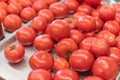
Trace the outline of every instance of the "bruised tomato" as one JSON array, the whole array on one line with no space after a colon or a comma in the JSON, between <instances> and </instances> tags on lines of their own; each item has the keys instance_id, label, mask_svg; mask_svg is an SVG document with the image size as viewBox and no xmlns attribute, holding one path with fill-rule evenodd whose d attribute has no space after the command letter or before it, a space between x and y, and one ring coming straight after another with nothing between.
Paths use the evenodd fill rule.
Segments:
<instances>
[{"instance_id":1,"label":"bruised tomato","mask_svg":"<svg viewBox=\"0 0 120 80\"><path fill-rule=\"evenodd\" d=\"M104 80L100 77L96 76L88 76L83 79L84 80Z\"/></svg>"},{"instance_id":2,"label":"bruised tomato","mask_svg":"<svg viewBox=\"0 0 120 80\"><path fill-rule=\"evenodd\" d=\"M0 8L0 18L2 22L7 15L7 11L4 9Z\"/></svg>"}]
</instances>

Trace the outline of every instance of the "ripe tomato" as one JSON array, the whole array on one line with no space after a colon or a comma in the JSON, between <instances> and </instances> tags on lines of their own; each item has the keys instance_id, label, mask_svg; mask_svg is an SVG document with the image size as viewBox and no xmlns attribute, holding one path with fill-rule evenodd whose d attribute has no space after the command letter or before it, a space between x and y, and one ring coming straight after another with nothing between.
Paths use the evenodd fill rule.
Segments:
<instances>
[{"instance_id":1,"label":"ripe tomato","mask_svg":"<svg viewBox=\"0 0 120 80\"><path fill-rule=\"evenodd\" d=\"M84 38L84 34L81 32L77 30L71 30L70 33L70 38L74 40L76 43L77 44L79 45L80 43Z\"/></svg>"},{"instance_id":2,"label":"ripe tomato","mask_svg":"<svg viewBox=\"0 0 120 80\"><path fill-rule=\"evenodd\" d=\"M57 20L53 21L49 26L48 24L48 34L54 39L58 41L64 38L69 37L70 33L70 29L68 23L66 21L62 20Z\"/></svg>"},{"instance_id":3,"label":"ripe tomato","mask_svg":"<svg viewBox=\"0 0 120 80\"><path fill-rule=\"evenodd\" d=\"M2 22L7 15L7 11L4 9L0 8L0 18Z\"/></svg>"},{"instance_id":4,"label":"ripe tomato","mask_svg":"<svg viewBox=\"0 0 120 80\"><path fill-rule=\"evenodd\" d=\"M20 14L21 17L24 22L28 22L33 19L36 15L36 13L34 9L30 7L27 7L23 9Z\"/></svg>"},{"instance_id":5,"label":"ripe tomato","mask_svg":"<svg viewBox=\"0 0 120 80\"><path fill-rule=\"evenodd\" d=\"M89 32L83 32L84 36L87 37L94 37L95 35L95 31L91 31Z\"/></svg>"},{"instance_id":6,"label":"ripe tomato","mask_svg":"<svg viewBox=\"0 0 120 80\"><path fill-rule=\"evenodd\" d=\"M57 55L57 56L62 57L66 59L68 59L71 53L76 50L78 49L78 47L74 40L73 40L70 38L65 38L61 40L56 44L55 50Z\"/></svg>"},{"instance_id":7,"label":"ripe tomato","mask_svg":"<svg viewBox=\"0 0 120 80\"><path fill-rule=\"evenodd\" d=\"M117 76L119 69L119 68L116 61L114 61L116 60L110 57L104 56L101 57L98 57L95 61L93 65L92 70L93 75L98 76L104 79L105 80L114 80ZM103 75L103 73L104 73L104 74Z\"/></svg>"},{"instance_id":8,"label":"ripe tomato","mask_svg":"<svg viewBox=\"0 0 120 80\"><path fill-rule=\"evenodd\" d=\"M79 18L76 25L78 25L76 27L80 30L84 31L82 32L86 32L93 31L95 29L96 25L95 19L91 16L87 15L88 16L84 16L80 18Z\"/></svg>"},{"instance_id":9,"label":"ripe tomato","mask_svg":"<svg viewBox=\"0 0 120 80\"><path fill-rule=\"evenodd\" d=\"M79 50L75 50L70 56L69 59L69 63L72 68L77 71L86 71L90 70L91 67L94 61L94 57L92 53L89 51L85 49L77 49ZM78 66L78 64L79 64L79 65Z\"/></svg>"},{"instance_id":10,"label":"ripe tomato","mask_svg":"<svg viewBox=\"0 0 120 80\"><path fill-rule=\"evenodd\" d=\"M108 41L106 39L99 37L101 38L95 38L92 42L90 49L90 50L94 55L98 57L101 56L105 56L109 53L107 53L109 49L110 45Z\"/></svg>"},{"instance_id":11,"label":"ripe tomato","mask_svg":"<svg viewBox=\"0 0 120 80\"><path fill-rule=\"evenodd\" d=\"M108 21L104 24L103 29L110 31L112 33L117 35L120 31L120 26L118 22L113 20L110 20Z\"/></svg>"},{"instance_id":12,"label":"ripe tomato","mask_svg":"<svg viewBox=\"0 0 120 80\"><path fill-rule=\"evenodd\" d=\"M99 9L94 9L91 14L91 16L95 17L99 17Z\"/></svg>"},{"instance_id":13,"label":"ripe tomato","mask_svg":"<svg viewBox=\"0 0 120 80\"><path fill-rule=\"evenodd\" d=\"M118 35L116 39L116 47L120 49L120 35Z\"/></svg>"},{"instance_id":14,"label":"ripe tomato","mask_svg":"<svg viewBox=\"0 0 120 80\"><path fill-rule=\"evenodd\" d=\"M96 76L88 76L83 79L84 80L104 80L100 77Z\"/></svg>"},{"instance_id":15,"label":"ripe tomato","mask_svg":"<svg viewBox=\"0 0 120 80\"><path fill-rule=\"evenodd\" d=\"M86 4L87 3L89 5L94 6L98 6L102 0L84 0Z\"/></svg>"},{"instance_id":16,"label":"ripe tomato","mask_svg":"<svg viewBox=\"0 0 120 80\"><path fill-rule=\"evenodd\" d=\"M28 75L28 76L27 80L52 80L52 76L50 72L44 69L35 69L37 70L32 70Z\"/></svg>"},{"instance_id":17,"label":"ripe tomato","mask_svg":"<svg viewBox=\"0 0 120 80\"><path fill-rule=\"evenodd\" d=\"M78 73L73 70L67 69L62 69L58 71L57 71L54 76L53 80L79 80L80 78L78 74Z\"/></svg>"},{"instance_id":18,"label":"ripe tomato","mask_svg":"<svg viewBox=\"0 0 120 80\"><path fill-rule=\"evenodd\" d=\"M48 5L50 5L54 3L60 1L58 0L43 0L46 1Z\"/></svg>"},{"instance_id":19,"label":"ripe tomato","mask_svg":"<svg viewBox=\"0 0 120 80\"><path fill-rule=\"evenodd\" d=\"M4 18L3 23L4 27L7 31L12 32L16 30L21 27L22 21L20 17L14 14L10 14L8 15Z\"/></svg>"},{"instance_id":20,"label":"ripe tomato","mask_svg":"<svg viewBox=\"0 0 120 80\"><path fill-rule=\"evenodd\" d=\"M55 18L54 14L48 9L43 9L38 12L38 16L45 18L47 21L47 23L51 23Z\"/></svg>"},{"instance_id":21,"label":"ripe tomato","mask_svg":"<svg viewBox=\"0 0 120 80\"><path fill-rule=\"evenodd\" d=\"M0 2L0 8L1 8L5 10L7 9L8 4L4 2Z\"/></svg>"},{"instance_id":22,"label":"ripe tomato","mask_svg":"<svg viewBox=\"0 0 120 80\"><path fill-rule=\"evenodd\" d=\"M42 17L36 16L38 17L36 17L33 19L31 25L30 23L30 27L32 27L35 31L37 34L38 36L40 34L46 29L47 25L47 21Z\"/></svg>"},{"instance_id":23,"label":"ripe tomato","mask_svg":"<svg viewBox=\"0 0 120 80\"><path fill-rule=\"evenodd\" d=\"M115 20L120 24L120 13L118 12L116 12L115 16Z\"/></svg>"},{"instance_id":24,"label":"ripe tomato","mask_svg":"<svg viewBox=\"0 0 120 80\"><path fill-rule=\"evenodd\" d=\"M7 12L10 14L14 14L19 15L22 9L22 6L18 3L10 3L7 8Z\"/></svg>"},{"instance_id":25,"label":"ripe tomato","mask_svg":"<svg viewBox=\"0 0 120 80\"><path fill-rule=\"evenodd\" d=\"M67 16L68 15L68 11L69 11L67 7L64 3L58 2L51 4L49 8L49 10L51 10L55 16L55 18L63 18Z\"/></svg>"},{"instance_id":26,"label":"ripe tomato","mask_svg":"<svg viewBox=\"0 0 120 80\"><path fill-rule=\"evenodd\" d=\"M65 0L64 4L68 7L69 11L69 13L72 13L76 12L77 7L79 6L79 2L75 0Z\"/></svg>"},{"instance_id":27,"label":"ripe tomato","mask_svg":"<svg viewBox=\"0 0 120 80\"><path fill-rule=\"evenodd\" d=\"M20 3L24 8L27 7L31 7L32 6L32 2L29 0L19 0L18 3Z\"/></svg>"},{"instance_id":28,"label":"ripe tomato","mask_svg":"<svg viewBox=\"0 0 120 80\"><path fill-rule=\"evenodd\" d=\"M18 0L7 0L7 2L8 4L13 3L18 3L20 1Z\"/></svg>"},{"instance_id":29,"label":"ripe tomato","mask_svg":"<svg viewBox=\"0 0 120 80\"><path fill-rule=\"evenodd\" d=\"M39 51L37 52L31 56L29 60L29 64L32 69L40 69L41 68L42 69L51 70L53 66L54 62L54 58L53 57L50 53L43 51Z\"/></svg>"},{"instance_id":30,"label":"ripe tomato","mask_svg":"<svg viewBox=\"0 0 120 80\"><path fill-rule=\"evenodd\" d=\"M16 36L17 40L23 45L31 45L33 42L36 36L36 34L34 30L30 27L26 27L25 26L21 27L18 31L17 29Z\"/></svg>"},{"instance_id":31,"label":"ripe tomato","mask_svg":"<svg viewBox=\"0 0 120 80\"><path fill-rule=\"evenodd\" d=\"M12 44L14 43L10 44L4 49L4 55L7 60L11 63L18 63L22 61L24 57L25 51L24 47L20 44Z\"/></svg>"},{"instance_id":32,"label":"ripe tomato","mask_svg":"<svg viewBox=\"0 0 120 80\"><path fill-rule=\"evenodd\" d=\"M42 34L38 36L34 39L34 48L39 51L40 50L49 51L53 49L54 45L54 43L52 39L49 34ZM45 45L46 44L48 45Z\"/></svg>"},{"instance_id":33,"label":"ripe tomato","mask_svg":"<svg viewBox=\"0 0 120 80\"><path fill-rule=\"evenodd\" d=\"M32 8L37 12L43 9L47 9L48 7L48 6L47 2L41 0L37 0L32 4Z\"/></svg>"},{"instance_id":34,"label":"ripe tomato","mask_svg":"<svg viewBox=\"0 0 120 80\"><path fill-rule=\"evenodd\" d=\"M59 57L58 58L54 60L54 70L57 71L63 69L69 69L70 67L68 61L63 58Z\"/></svg>"}]
</instances>

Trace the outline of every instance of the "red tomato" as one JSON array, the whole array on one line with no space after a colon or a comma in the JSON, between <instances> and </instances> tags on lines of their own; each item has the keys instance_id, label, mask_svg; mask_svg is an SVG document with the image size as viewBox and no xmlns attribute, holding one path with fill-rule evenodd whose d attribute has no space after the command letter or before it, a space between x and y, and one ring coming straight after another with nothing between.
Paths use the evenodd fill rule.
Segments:
<instances>
[{"instance_id":1,"label":"red tomato","mask_svg":"<svg viewBox=\"0 0 120 80\"><path fill-rule=\"evenodd\" d=\"M89 51L85 49L77 49L79 50L75 50L70 56L69 59L69 63L72 68L77 71L86 71L90 70L91 67L94 61L94 57L92 53ZM79 64L79 65L78 66L78 64Z\"/></svg>"},{"instance_id":2,"label":"red tomato","mask_svg":"<svg viewBox=\"0 0 120 80\"><path fill-rule=\"evenodd\" d=\"M24 47L20 44L12 44L14 43L10 44L4 49L4 55L9 62L12 63L18 63L22 61L24 57L25 51Z\"/></svg>"},{"instance_id":3,"label":"red tomato","mask_svg":"<svg viewBox=\"0 0 120 80\"><path fill-rule=\"evenodd\" d=\"M110 45L110 46L114 46L116 43L116 35L112 33L107 30L102 30L95 36L97 37L101 37L107 39L105 40L109 40L108 41Z\"/></svg>"},{"instance_id":4,"label":"red tomato","mask_svg":"<svg viewBox=\"0 0 120 80\"><path fill-rule=\"evenodd\" d=\"M22 9L22 6L18 3L10 3L7 8L7 12L10 14L14 14L19 15Z\"/></svg>"},{"instance_id":5,"label":"red tomato","mask_svg":"<svg viewBox=\"0 0 120 80\"><path fill-rule=\"evenodd\" d=\"M34 39L34 48L39 51L40 50L49 51L53 49L54 45L54 43L52 39L49 34L42 34L38 36ZM45 45L46 44L48 45Z\"/></svg>"},{"instance_id":6,"label":"red tomato","mask_svg":"<svg viewBox=\"0 0 120 80\"><path fill-rule=\"evenodd\" d=\"M7 11L4 9L0 8L0 18L2 22L7 15Z\"/></svg>"},{"instance_id":7,"label":"red tomato","mask_svg":"<svg viewBox=\"0 0 120 80\"><path fill-rule=\"evenodd\" d=\"M57 18L63 18L67 16L68 15L68 11L69 11L67 7L64 3L58 2L51 4L49 8L49 10L51 10L54 14L56 19Z\"/></svg>"},{"instance_id":8,"label":"red tomato","mask_svg":"<svg viewBox=\"0 0 120 80\"><path fill-rule=\"evenodd\" d=\"M91 31L89 32L83 32L84 36L87 37L94 37L95 35L95 31Z\"/></svg>"},{"instance_id":9,"label":"red tomato","mask_svg":"<svg viewBox=\"0 0 120 80\"><path fill-rule=\"evenodd\" d=\"M16 36L17 40L23 45L31 45L33 42L36 36L36 34L34 30L30 27L23 27L25 26L21 27L18 31L17 29Z\"/></svg>"},{"instance_id":10,"label":"red tomato","mask_svg":"<svg viewBox=\"0 0 120 80\"><path fill-rule=\"evenodd\" d=\"M105 56L107 57L103 56L102 57L98 57L95 61L93 65L92 70L93 75L98 76L104 79L105 80L114 80L117 76L119 69L119 68L116 61L114 61L116 60L110 57L109 57ZM103 73L104 73L104 74L103 75Z\"/></svg>"},{"instance_id":11,"label":"red tomato","mask_svg":"<svg viewBox=\"0 0 120 80\"><path fill-rule=\"evenodd\" d=\"M70 29L68 23L66 21L62 20L57 20L53 21L49 26L48 24L48 34L50 34L50 36L54 39L58 41L64 38L69 37L70 33Z\"/></svg>"},{"instance_id":12,"label":"red tomato","mask_svg":"<svg viewBox=\"0 0 120 80\"><path fill-rule=\"evenodd\" d=\"M38 16L40 16L46 19L47 21L47 23L51 23L55 18L54 14L48 9L43 9L38 12Z\"/></svg>"},{"instance_id":13,"label":"red tomato","mask_svg":"<svg viewBox=\"0 0 120 80\"><path fill-rule=\"evenodd\" d=\"M7 31L12 32L16 30L21 27L22 21L20 17L14 14L10 14L8 15L4 18L3 23L4 27Z\"/></svg>"},{"instance_id":14,"label":"red tomato","mask_svg":"<svg viewBox=\"0 0 120 80\"><path fill-rule=\"evenodd\" d=\"M99 17L99 9L94 9L91 14L91 16L95 17Z\"/></svg>"},{"instance_id":15,"label":"red tomato","mask_svg":"<svg viewBox=\"0 0 120 80\"><path fill-rule=\"evenodd\" d=\"M56 45L55 49L56 53L59 57L64 57L62 58L68 59L71 53L76 50L78 49L78 47L74 40L73 40L70 38L65 38L61 40L56 44Z\"/></svg>"},{"instance_id":16,"label":"red tomato","mask_svg":"<svg viewBox=\"0 0 120 80\"><path fill-rule=\"evenodd\" d=\"M50 5L54 3L60 1L58 0L43 0L46 1L48 5Z\"/></svg>"},{"instance_id":17,"label":"red tomato","mask_svg":"<svg viewBox=\"0 0 120 80\"><path fill-rule=\"evenodd\" d=\"M118 35L116 39L116 47L120 49L120 35Z\"/></svg>"},{"instance_id":18,"label":"red tomato","mask_svg":"<svg viewBox=\"0 0 120 80\"><path fill-rule=\"evenodd\" d=\"M102 0L84 0L86 4L87 3L89 5L94 6L98 6Z\"/></svg>"},{"instance_id":19,"label":"red tomato","mask_svg":"<svg viewBox=\"0 0 120 80\"><path fill-rule=\"evenodd\" d=\"M120 24L120 13L118 12L116 12L115 16L115 20Z\"/></svg>"},{"instance_id":20,"label":"red tomato","mask_svg":"<svg viewBox=\"0 0 120 80\"><path fill-rule=\"evenodd\" d=\"M27 7L31 7L32 6L32 2L29 0L19 0L18 3L20 3L24 8Z\"/></svg>"},{"instance_id":21,"label":"red tomato","mask_svg":"<svg viewBox=\"0 0 120 80\"><path fill-rule=\"evenodd\" d=\"M101 56L105 56L109 53L107 53L109 49L110 45L108 41L106 39L102 38L95 38L92 42L90 49L90 50L94 55L98 57Z\"/></svg>"},{"instance_id":22,"label":"red tomato","mask_svg":"<svg viewBox=\"0 0 120 80\"><path fill-rule=\"evenodd\" d=\"M112 33L117 35L120 31L120 26L118 22L113 20L110 20L108 21L104 24L103 29L110 31Z\"/></svg>"},{"instance_id":23,"label":"red tomato","mask_svg":"<svg viewBox=\"0 0 120 80\"><path fill-rule=\"evenodd\" d=\"M52 80L52 75L50 74L51 73L46 70L42 69L38 69L31 71L28 75L28 76L27 80Z\"/></svg>"},{"instance_id":24,"label":"red tomato","mask_svg":"<svg viewBox=\"0 0 120 80\"><path fill-rule=\"evenodd\" d=\"M54 62L54 58L53 57L50 53L43 51L39 51L37 52L31 56L29 60L29 64L32 69L40 69L41 68L42 69L51 70L53 66Z\"/></svg>"},{"instance_id":25,"label":"red tomato","mask_svg":"<svg viewBox=\"0 0 120 80\"><path fill-rule=\"evenodd\" d=\"M18 0L7 0L7 2L8 4L13 3L18 3L20 1Z\"/></svg>"},{"instance_id":26,"label":"red tomato","mask_svg":"<svg viewBox=\"0 0 120 80\"><path fill-rule=\"evenodd\" d=\"M54 70L57 71L63 69L69 69L70 67L68 61L63 58L59 57L54 61Z\"/></svg>"},{"instance_id":27,"label":"red tomato","mask_svg":"<svg viewBox=\"0 0 120 80\"><path fill-rule=\"evenodd\" d=\"M95 19L91 16L87 15L88 16L84 16L80 18L79 18L76 25L78 25L76 27L80 30L84 31L82 32L86 32L93 31L95 29L96 25Z\"/></svg>"},{"instance_id":28,"label":"red tomato","mask_svg":"<svg viewBox=\"0 0 120 80\"><path fill-rule=\"evenodd\" d=\"M84 80L104 80L100 77L96 76L88 76L83 79Z\"/></svg>"},{"instance_id":29,"label":"red tomato","mask_svg":"<svg viewBox=\"0 0 120 80\"><path fill-rule=\"evenodd\" d=\"M78 74L78 73L73 70L67 69L62 69L58 71L57 71L54 76L53 80L79 80L80 78Z\"/></svg>"},{"instance_id":30,"label":"red tomato","mask_svg":"<svg viewBox=\"0 0 120 80\"><path fill-rule=\"evenodd\" d=\"M70 38L74 40L76 43L77 44L79 45L80 43L84 38L84 34L81 32L77 30L71 30L70 33Z\"/></svg>"},{"instance_id":31,"label":"red tomato","mask_svg":"<svg viewBox=\"0 0 120 80\"><path fill-rule=\"evenodd\" d=\"M115 18L115 11L113 7L109 5L106 5L102 6L99 10L99 16L102 20L106 21L111 20Z\"/></svg>"},{"instance_id":32,"label":"red tomato","mask_svg":"<svg viewBox=\"0 0 120 80\"><path fill-rule=\"evenodd\" d=\"M89 15L92 13L92 7L86 4L81 4L83 5L79 5L77 9L77 12L84 12Z\"/></svg>"},{"instance_id":33,"label":"red tomato","mask_svg":"<svg viewBox=\"0 0 120 80\"><path fill-rule=\"evenodd\" d=\"M36 16L38 17L36 17L33 19L31 25L30 23L30 27L32 27L36 32L38 36L40 34L46 29L47 25L47 21L42 17Z\"/></svg>"},{"instance_id":34,"label":"red tomato","mask_svg":"<svg viewBox=\"0 0 120 80\"><path fill-rule=\"evenodd\" d=\"M36 15L36 13L34 9L30 7L27 7L23 9L20 14L21 17L24 22L28 22L33 19Z\"/></svg>"},{"instance_id":35,"label":"red tomato","mask_svg":"<svg viewBox=\"0 0 120 80\"><path fill-rule=\"evenodd\" d=\"M47 2L41 0L37 0L32 4L32 8L37 12L43 9L47 9L48 7L48 6Z\"/></svg>"},{"instance_id":36,"label":"red tomato","mask_svg":"<svg viewBox=\"0 0 120 80\"><path fill-rule=\"evenodd\" d=\"M69 11L69 13L73 13L77 11L76 10L79 5L78 1L74 0L65 0L64 4L68 7Z\"/></svg>"},{"instance_id":37,"label":"red tomato","mask_svg":"<svg viewBox=\"0 0 120 80\"><path fill-rule=\"evenodd\" d=\"M7 9L8 4L4 2L0 2L0 8L1 8L5 10Z\"/></svg>"}]
</instances>

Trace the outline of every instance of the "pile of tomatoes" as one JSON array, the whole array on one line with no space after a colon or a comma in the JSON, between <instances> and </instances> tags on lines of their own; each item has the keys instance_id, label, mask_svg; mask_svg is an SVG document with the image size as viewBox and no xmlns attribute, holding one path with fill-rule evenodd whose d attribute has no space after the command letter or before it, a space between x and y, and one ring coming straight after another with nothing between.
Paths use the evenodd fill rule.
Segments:
<instances>
[{"instance_id":1,"label":"pile of tomatoes","mask_svg":"<svg viewBox=\"0 0 120 80\"><path fill-rule=\"evenodd\" d=\"M28 80L81 80L82 76L84 76L79 73L91 73L82 80L115 80L117 76L119 71L120 61L120 4L119 2L112 5L109 4L100 0L61 0L63 1L55 0L9 0L0 2L0 18L2 21L4 29L9 32L13 32L16 31L16 38L20 44L11 44L7 46L4 50L4 54L6 59L11 63L16 64L22 61L24 57L25 53L25 46L33 46L36 53L32 55L29 60L29 65L32 70L28 75ZM22 25L22 23L27 23L31 21L31 23L27 26Z\"/></svg>"}]
</instances>

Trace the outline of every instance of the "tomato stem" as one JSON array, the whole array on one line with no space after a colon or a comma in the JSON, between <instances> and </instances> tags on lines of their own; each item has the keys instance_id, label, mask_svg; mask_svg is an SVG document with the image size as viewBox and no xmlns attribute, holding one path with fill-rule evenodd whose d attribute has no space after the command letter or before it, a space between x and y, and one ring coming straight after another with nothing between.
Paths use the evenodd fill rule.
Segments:
<instances>
[{"instance_id":1,"label":"tomato stem","mask_svg":"<svg viewBox=\"0 0 120 80\"><path fill-rule=\"evenodd\" d=\"M16 45L13 45L9 46L10 50L12 50L16 48Z\"/></svg>"},{"instance_id":2,"label":"tomato stem","mask_svg":"<svg viewBox=\"0 0 120 80\"><path fill-rule=\"evenodd\" d=\"M72 20L68 20L68 23L72 23L73 21Z\"/></svg>"},{"instance_id":3,"label":"tomato stem","mask_svg":"<svg viewBox=\"0 0 120 80\"><path fill-rule=\"evenodd\" d=\"M73 51L68 51L66 54L66 59L69 60L69 57Z\"/></svg>"}]
</instances>

